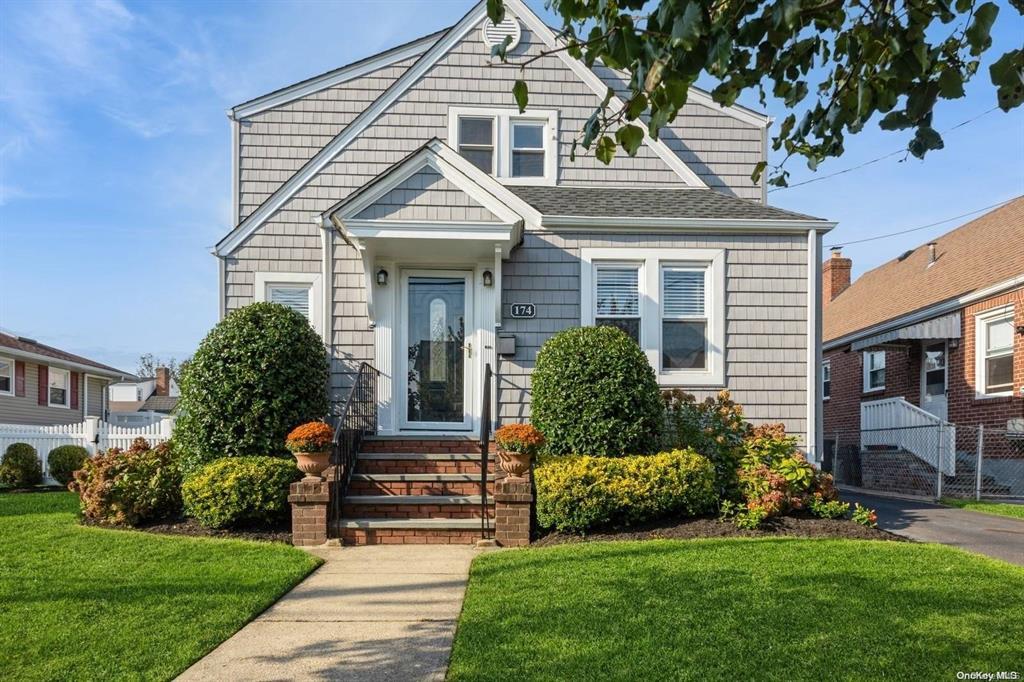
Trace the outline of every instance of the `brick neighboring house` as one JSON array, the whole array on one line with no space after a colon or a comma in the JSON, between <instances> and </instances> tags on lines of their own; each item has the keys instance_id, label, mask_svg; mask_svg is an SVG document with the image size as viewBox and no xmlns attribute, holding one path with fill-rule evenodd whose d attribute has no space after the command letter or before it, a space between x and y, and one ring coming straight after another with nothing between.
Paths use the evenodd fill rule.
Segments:
<instances>
[{"instance_id":1,"label":"brick neighboring house","mask_svg":"<svg viewBox=\"0 0 1024 682\"><path fill-rule=\"evenodd\" d=\"M1020 428L1024 412L1024 197L1020 197L851 281L851 261L836 250L823 266L823 396L824 441L827 451L838 435L844 442L849 434L878 426L869 412L872 405L889 407L888 420L896 426L926 423L929 418L967 427L983 424L992 429ZM969 429L957 434L957 452L966 449L961 442Z\"/></svg>"}]
</instances>

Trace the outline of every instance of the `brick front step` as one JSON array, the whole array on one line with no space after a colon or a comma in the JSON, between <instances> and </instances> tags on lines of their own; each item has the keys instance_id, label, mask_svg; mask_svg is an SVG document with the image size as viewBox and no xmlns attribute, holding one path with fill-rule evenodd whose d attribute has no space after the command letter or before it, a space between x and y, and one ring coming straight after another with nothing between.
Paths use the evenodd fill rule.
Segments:
<instances>
[{"instance_id":1,"label":"brick front step","mask_svg":"<svg viewBox=\"0 0 1024 682\"><path fill-rule=\"evenodd\" d=\"M358 496L373 495L480 495L480 476L471 474L365 474L357 473L352 476L348 489L348 494ZM493 493L493 474L490 474L487 489L489 493Z\"/></svg>"},{"instance_id":2,"label":"brick front step","mask_svg":"<svg viewBox=\"0 0 1024 682\"><path fill-rule=\"evenodd\" d=\"M467 474L480 476L480 453L400 453L388 452L368 453L362 452L357 457L355 473L362 474ZM488 465L489 471L494 471L496 465L492 458Z\"/></svg>"},{"instance_id":3,"label":"brick front step","mask_svg":"<svg viewBox=\"0 0 1024 682\"><path fill-rule=\"evenodd\" d=\"M480 447L478 441L470 438L465 438L395 437L372 437L362 441L361 452L368 453L388 452L411 453L423 452L440 453L480 453Z\"/></svg>"},{"instance_id":4,"label":"brick front step","mask_svg":"<svg viewBox=\"0 0 1024 682\"><path fill-rule=\"evenodd\" d=\"M347 545L408 544L472 544L481 539L481 529L479 519L464 520L460 519L433 519L389 520L361 518L344 521L342 528L342 542ZM493 522L488 521L488 529L493 529Z\"/></svg>"},{"instance_id":5,"label":"brick front step","mask_svg":"<svg viewBox=\"0 0 1024 682\"><path fill-rule=\"evenodd\" d=\"M375 495L371 496L348 496L343 501L342 518L409 519L466 519L481 518L481 497L476 495L442 496L434 495ZM494 512L492 504L488 504L487 515L492 516Z\"/></svg>"}]
</instances>

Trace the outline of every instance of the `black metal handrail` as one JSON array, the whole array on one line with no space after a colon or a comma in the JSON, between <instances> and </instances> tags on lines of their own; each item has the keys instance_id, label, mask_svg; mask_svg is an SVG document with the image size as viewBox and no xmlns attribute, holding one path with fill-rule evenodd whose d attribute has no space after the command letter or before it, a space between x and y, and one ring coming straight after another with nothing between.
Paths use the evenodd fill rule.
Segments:
<instances>
[{"instance_id":1,"label":"black metal handrail","mask_svg":"<svg viewBox=\"0 0 1024 682\"><path fill-rule=\"evenodd\" d=\"M481 539L488 539L488 493L487 489L488 477L489 449L491 430L491 393L492 371L490 363L485 364L484 373L479 441L481 453L480 467L481 513Z\"/></svg>"},{"instance_id":2,"label":"black metal handrail","mask_svg":"<svg viewBox=\"0 0 1024 682\"><path fill-rule=\"evenodd\" d=\"M377 415L376 382L379 371L366 362L361 362L355 380L350 389L338 418L332 442L331 459L330 524L333 537L341 537L340 526L344 493L347 489L355 464L356 457L364 435L375 433L377 429Z\"/></svg>"}]
</instances>

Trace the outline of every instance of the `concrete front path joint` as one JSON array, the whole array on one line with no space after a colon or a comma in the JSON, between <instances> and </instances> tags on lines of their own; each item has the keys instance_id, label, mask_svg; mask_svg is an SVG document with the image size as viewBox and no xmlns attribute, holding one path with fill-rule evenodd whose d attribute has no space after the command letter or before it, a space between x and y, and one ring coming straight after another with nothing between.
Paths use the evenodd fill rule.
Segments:
<instances>
[{"instance_id":1,"label":"concrete front path joint","mask_svg":"<svg viewBox=\"0 0 1024 682\"><path fill-rule=\"evenodd\" d=\"M855 502L876 509L878 516L878 526L884 530L918 541L950 545L1020 565L1024 565L1024 521L912 500L842 491L841 496L844 501Z\"/></svg>"},{"instance_id":2,"label":"concrete front path joint","mask_svg":"<svg viewBox=\"0 0 1024 682\"><path fill-rule=\"evenodd\" d=\"M461 608L471 560L481 552L470 545L381 545L311 550L327 562L275 604L182 674L178 680L444 680L455 629Z\"/></svg>"}]
</instances>

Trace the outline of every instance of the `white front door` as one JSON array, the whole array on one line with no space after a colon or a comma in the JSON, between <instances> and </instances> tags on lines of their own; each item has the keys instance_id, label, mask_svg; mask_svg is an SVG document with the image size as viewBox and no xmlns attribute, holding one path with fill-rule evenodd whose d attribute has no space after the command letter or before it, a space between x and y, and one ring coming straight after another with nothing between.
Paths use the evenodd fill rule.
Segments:
<instances>
[{"instance_id":1,"label":"white front door","mask_svg":"<svg viewBox=\"0 0 1024 682\"><path fill-rule=\"evenodd\" d=\"M398 316L398 332L396 397L401 427L406 430L458 431L471 429L472 348L473 272L450 270L404 270L401 276L400 305Z\"/></svg>"},{"instance_id":2,"label":"white front door","mask_svg":"<svg viewBox=\"0 0 1024 682\"><path fill-rule=\"evenodd\" d=\"M944 420L947 419L947 349L945 341L925 342L922 349L923 353L921 368L921 407L932 414Z\"/></svg>"}]
</instances>

